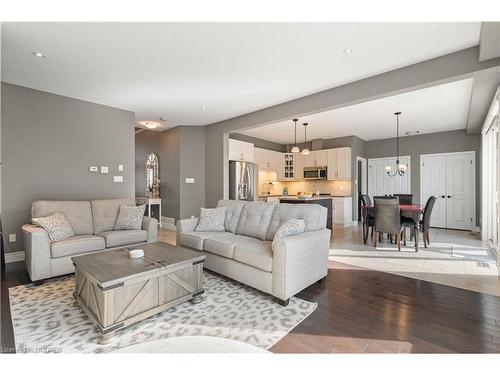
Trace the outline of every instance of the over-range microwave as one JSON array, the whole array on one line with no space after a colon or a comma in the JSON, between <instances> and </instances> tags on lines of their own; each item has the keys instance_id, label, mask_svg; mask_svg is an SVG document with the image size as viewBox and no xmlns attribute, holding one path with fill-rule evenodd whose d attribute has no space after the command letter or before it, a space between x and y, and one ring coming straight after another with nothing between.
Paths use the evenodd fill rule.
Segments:
<instances>
[{"instance_id":1,"label":"over-range microwave","mask_svg":"<svg viewBox=\"0 0 500 375\"><path fill-rule=\"evenodd\" d=\"M306 180L326 180L327 178L327 167L325 166L321 166L317 167L304 167L303 178Z\"/></svg>"}]
</instances>

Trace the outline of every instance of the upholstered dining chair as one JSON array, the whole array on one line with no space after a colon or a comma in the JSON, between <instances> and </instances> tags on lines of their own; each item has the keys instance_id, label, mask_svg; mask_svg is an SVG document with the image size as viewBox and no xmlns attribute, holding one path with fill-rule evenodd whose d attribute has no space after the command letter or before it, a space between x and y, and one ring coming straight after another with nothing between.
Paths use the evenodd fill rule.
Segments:
<instances>
[{"instance_id":1,"label":"upholstered dining chair","mask_svg":"<svg viewBox=\"0 0 500 375\"><path fill-rule=\"evenodd\" d=\"M399 252L401 249L401 241L404 224L401 223L399 200L397 197L392 197L392 199L388 199L388 197L374 197L375 211L375 226L374 245L376 248L377 244L378 234L386 233L391 236L396 235L396 241Z\"/></svg>"},{"instance_id":2,"label":"upholstered dining chair","mask_svg":"<svg viewBox=\"0 0 500 375\"><path fill-rule=\"evenodd\" d=\"M394 196L399 198L399 201L400 205L409 205L413 204L413 194L394 194Z\"/></svg>"},{"instance_id":3,"label":"upholstered dining chair","mask_svg":"<svg viewBox=\"0 0 500 375\"><path fill-rule=\"evenodd\" d=\"M430 226L430 221L432 212L436 199L434 196L430 196L427 201L422 218L418 223L419 227L419 231L423 234L424 247L427 248L427 245L430 244L430 238L429 234ZM402 221L405 226L410 228L410 237L411 241L415 236L414 233L414 226L415 224L413 220L409 218L402 218Z\"/></svg>"},{"instance_id":4,"label":"upholstered dining chair","mask_svg":"<svg viewBox=\"0 0 500 375\"><path fill-rule=\"evenodd\" d=\"M379 196L375 196L372 198L377 199L390 199L395 200L400 198L397 197L392 195L386 194L387 195ZM392 234L387 234L387 236L388 240L392 243L393 242L393 238ZM379 234L379 240L381 241L383 238L382 234L380 232Z\"/></svg>"},{"instance_id":5,"label":"upholstered dining chair","mask_svg":"<svg viewBox=\"0 0 500 375\"><path fill-rule=\"evenodd\" d=\"M373 215L369 214L368 213L366 220L367 230L370 230L371 227L371 236L373 239L374 227L375 219ZM365 206L371 206L372 202L368 194L360 194L361 203Z\"/></svg>"}]
</instances>

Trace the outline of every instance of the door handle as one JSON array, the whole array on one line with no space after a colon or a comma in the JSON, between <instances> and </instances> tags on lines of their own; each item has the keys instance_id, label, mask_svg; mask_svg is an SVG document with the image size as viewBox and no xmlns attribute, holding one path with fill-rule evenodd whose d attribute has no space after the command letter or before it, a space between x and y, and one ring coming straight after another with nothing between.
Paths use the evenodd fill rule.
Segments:
<instances>
[{"instance_id":1,"label":"door handle","mask_svg":"<svg viewBox=\"0 0 500 375\"><path fill-rule=\"evenodd\" d=\"M445 195L441 195L441 198L446 198L446 196Z\"/></svg>"},{"instance_id":2,"label":"door handle","mask_svg":"<svg viewBox=\"0 0 500 375\"><path fill-rule=\"evenodd\" d=\"M447 198L452 198L452 196L450 195L448 195Z\"/></svg>"}]
</instances>

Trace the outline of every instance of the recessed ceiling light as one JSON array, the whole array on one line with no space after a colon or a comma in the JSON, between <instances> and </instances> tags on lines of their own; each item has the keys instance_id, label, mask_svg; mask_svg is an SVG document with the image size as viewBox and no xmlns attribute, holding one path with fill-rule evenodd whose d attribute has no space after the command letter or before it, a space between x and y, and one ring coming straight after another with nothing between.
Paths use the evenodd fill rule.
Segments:
<instances>
[{"instance_id":1,"label":"recessed ceiling light","mask_svg":"<svg viewBox=\"0 0 500 375\"><path fill-rule=\"evenodd\" d=\"M40 52L33 51L32 54L37 57L40 58L45 58L45 55Z\"/></svg>"},{"instance_id":2,"label":"recessed ceiling light","mask_svg":"<svg viewBox=\"0 0 500 375\"><path fill-rule=\"evenodd\" d=\"M153 121L141 121L140 124L148 128L149 129L155 129L161 126L162 125L157 122Z\"/></svg>"},{"instance_id":3,"label":"recessed ceiling light","mask_svg":"<svg viewBox=\"0 0 500 375\"><path fill-rule=\"evenodd\" d=\"M346 54L350 54L354 51L350 48L347 48L343 50L343 53Z\"/></svg>"},{"instance_id":4,"label":"recessed ceiling light","mask_svg":"<svg viewBox=\"0 0 500 375\"><path fill-rule=\"evenodd\" d=\"M204 110L208 108L207 107L203 105L199 107L201 108L200 109Z\"/></svg>"}]
</instances>

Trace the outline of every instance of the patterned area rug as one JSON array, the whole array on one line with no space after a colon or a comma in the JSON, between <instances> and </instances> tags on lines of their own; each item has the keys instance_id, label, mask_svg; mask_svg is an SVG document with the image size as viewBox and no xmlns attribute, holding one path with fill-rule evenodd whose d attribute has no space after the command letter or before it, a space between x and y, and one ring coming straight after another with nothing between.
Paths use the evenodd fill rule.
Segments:
<instances>
[{"instance_id":1,"label":"patterned area rug","mask_svg":"<svg viewBox=\"0 0 500 375\"><path fill-rule=\"evenodd\" d=\"M60 352L97 353L110 352L127 346L171 337L186 336L212 336L240 341L267 350L315 310L317 304L309 302L293 297L288 306L282 307L271 297L243 284L204 271L204 283L205 291L202 302L196 305L187 302L128 327L117 332L117 340L112 344L105 346L97 344L97 333L94 325L80 308L72 306L74 301L72 294L74 286L73 276L67 276L47 282L41 286L35 287L30 284L9 288L11 310L16 348L17 352Z\"/></svg>"}]
</instances>

